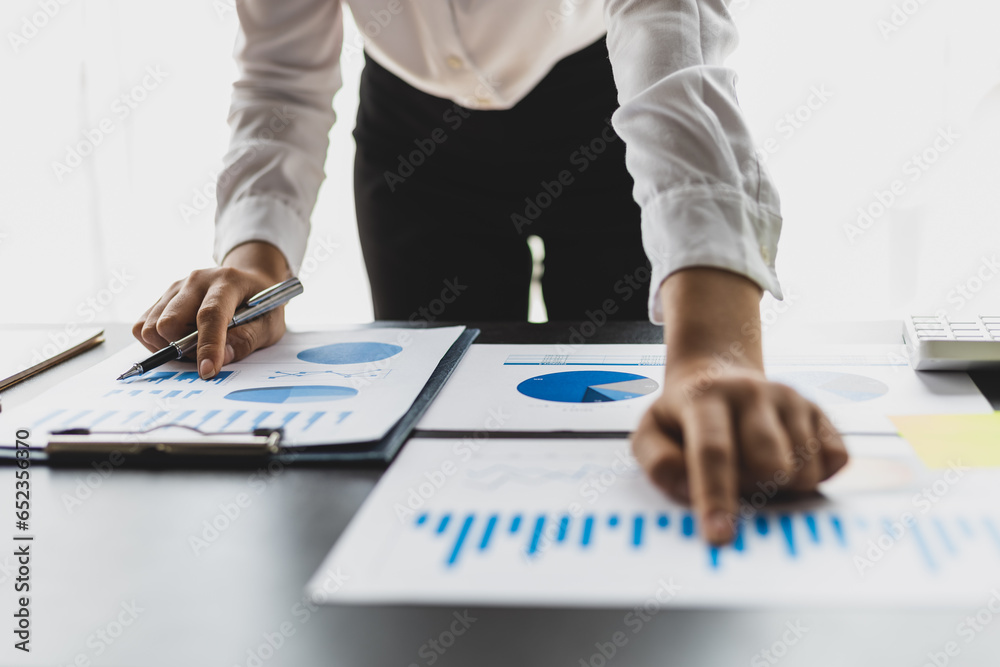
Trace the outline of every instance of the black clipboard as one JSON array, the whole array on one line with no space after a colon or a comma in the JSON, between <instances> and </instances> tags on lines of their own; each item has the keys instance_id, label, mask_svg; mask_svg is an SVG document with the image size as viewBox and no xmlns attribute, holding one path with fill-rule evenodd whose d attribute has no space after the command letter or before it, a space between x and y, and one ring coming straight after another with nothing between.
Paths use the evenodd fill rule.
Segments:
<instances>
[{"instance_id":1,"label":"black clipboard","mask_svg":"<svg viewBox=\"0 0 1000 667\"><path fill-rule=\"evenodd\" d=\"M394 458L478 335L481 330L468 328L462 332L442 358L408 411L378 441L329 445L282 446L280 429L260 429L247 433L203 434L201 440L172 437L170 429L153 429L138 434L118 432L89 432L85 428L49 433L45 449L31 449L30 463L59 467L86 467L115 458L114 466L149 468L253 468L271 464L323 466L364 465L385 466ZM17 461L16 448L0 447L0 463Z\"/></svg>"}]
</instances>

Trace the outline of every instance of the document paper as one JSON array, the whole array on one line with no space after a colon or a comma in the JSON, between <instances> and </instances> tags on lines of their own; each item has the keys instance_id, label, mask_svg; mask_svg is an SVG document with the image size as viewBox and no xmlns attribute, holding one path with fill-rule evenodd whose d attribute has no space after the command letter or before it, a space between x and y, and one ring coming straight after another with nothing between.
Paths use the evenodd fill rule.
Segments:
<instances>
[{"instance_id":1,"label":"document paper","mask_svg":"<svg viewBox=\"0 0 1000 667\"><path fill-rule=\"evenodd\" d=\"M288 333L275 345L228 365L210 380L200 380L192 362L172 362L137 377L117 382L116 377L150 353L137 343L45 393L16 411L0 415L0 432L12 435L19 427L31 430L35 445L45 446L43 433L74 428L111 432L139 432L169 425L182 425L198 431L170 429L171 435L187 432L193 440L201 433L246 433L258 428L283 428L283 444L297 446L378 441L405 414L464 327L424 329L370 328L356 330Z\"/></svg>"},{"instance_id":2,"label":"document paper","mask_svg":"<svg viewBox=\"0 0 1000 667\"><path fill-rule=\"evenodd\" d=\"M374 604L556 606L631 608L651 602L681 607L728 606L755 607L781 606L980 605L1000 582L1000 507L996 476L955 465L944 471L925 471L902 440L893 436L856 436L847 439L855 462L823 488L827 497L794 504L779 503L766 483L741 506L736 542L721 549L709 547L700 537L699 523L689 509L671 502L645 478L623 440L571 439L450 440L413 438L373 491L308 586L312 597L321 602Z\"/></svg>"},{"instance_id":3,"label":"document paper","mask_svg":"<svg viewBox=\"0 0 1000 667\"><path fill-rule=\"evenodd\" d=\"M663 345L594 345L577 346L543 345L473 345L453 375L417 427L421 430L483 433L524 432L631 432L662 391L666 350ZM909 368L902 346L856 346L853 354L843 354L843 346L837 346L835 355L821 346L811 353L769 355L764 362L769 379L790 385L823 409L842 433L896 434L896 429L886 415L933 413L991 413L991 406L965 372L918 373ZM710 375L698 387L711 386Z\"/></svg>"}]
</instances>

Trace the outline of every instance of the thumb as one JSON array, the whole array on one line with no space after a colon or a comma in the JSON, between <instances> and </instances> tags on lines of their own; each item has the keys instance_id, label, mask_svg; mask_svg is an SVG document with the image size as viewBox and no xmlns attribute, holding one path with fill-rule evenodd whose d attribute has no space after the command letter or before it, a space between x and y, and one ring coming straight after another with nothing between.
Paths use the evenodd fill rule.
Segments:
<instances>
[{"instance_id":1,"label":"thumb","mask_svg":"<svg viewBox=\"0 0 1000 667\"><path fill-rule=\"evenodd\" d=\"M209 379L215 376L224 364L226 353L225 347L228 326L240 301L240 295L236 290L213 287L207 293L197 314L198 341L196 358L199 375L204 379Z\"/></svg>"}]
</instances>

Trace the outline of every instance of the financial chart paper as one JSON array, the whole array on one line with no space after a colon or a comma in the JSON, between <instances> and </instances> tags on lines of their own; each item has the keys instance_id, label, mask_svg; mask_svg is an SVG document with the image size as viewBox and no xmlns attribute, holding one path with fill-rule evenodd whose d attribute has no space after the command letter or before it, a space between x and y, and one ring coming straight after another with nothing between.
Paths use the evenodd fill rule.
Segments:
<instances>
[{"instance_id":1,"label":"financial chart paper","mask_svg":"<svg viewBox=\"0 0 1000 667\"><path fill-rule=\"evenodd\" d=\"M971 605L979 604L1000 581L1000 512L997 508L996 474L966 468L957 460L949 470L926 471L907 444L896 436L853 436L846 441L854 459L847 469L822 487L824 497L792 503L779 501L766 483L740 505L735 543L722 548L709 547L701 538L698 521L686 507L671 502L645 479L623 440L524 439L476 441L469 439L412 439L366 501L311 582L308 590L315 599L327 603L631 607L653 600L678 606Z\"/></svg>"},{"instance_id":2,"label":"financial chart paper","mask_svg":"<svg viewBox=\"0 0 1000 667\"><path fill-rule=\"evenodd\" d=\"M140 376L118 382L116 376L149 353L137 343L0 418L5 434L24 427L33 432L32 444L45 446L45 433L83 427L93 432L138 432L179 425L188 429L170 429L172 437L198 438L198 433L246 433L258 428L283 428L283 444L299 446L377 441L405 414L447 351L465 327L418 329L391 328L312 332L289 332L276 344L229 365L210 380L200 380L192 362L171 362Z\"/></svg>"}]
</instances>

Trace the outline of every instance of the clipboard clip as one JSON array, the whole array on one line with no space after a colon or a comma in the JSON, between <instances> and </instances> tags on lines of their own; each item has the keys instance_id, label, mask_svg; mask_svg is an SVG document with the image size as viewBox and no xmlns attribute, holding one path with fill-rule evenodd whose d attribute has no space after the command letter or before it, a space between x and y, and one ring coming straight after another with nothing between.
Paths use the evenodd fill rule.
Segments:
<instances>
[{"instance_id":1,"label":"clipboard clip","mask_svg":"<svg viewBox=\"0 0 1000 667\"><path fill-rule=\"evenodd\" d=\"M190 426L166 424L143 431L131 432L109 431L92 431L83 427L51 432L44 450L48 456L85 455L97 455L119 453L128 456L147 456L151 455L209 457L263 457L279 453L283 433L281 429L256 429L252 432L234 433L206 433Z\"/></svg>"}]
</instances>

